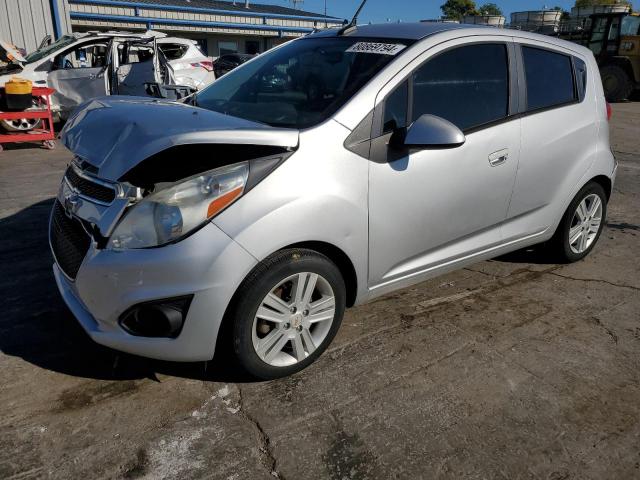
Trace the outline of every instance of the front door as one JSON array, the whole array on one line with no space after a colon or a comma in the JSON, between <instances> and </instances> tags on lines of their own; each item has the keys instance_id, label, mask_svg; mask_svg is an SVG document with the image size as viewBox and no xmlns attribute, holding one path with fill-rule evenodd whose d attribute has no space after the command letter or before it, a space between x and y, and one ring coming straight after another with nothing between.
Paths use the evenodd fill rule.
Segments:
<instances>
[{"instance_id":1,"label":"front door","mask_svg":"<svg viewBox=\"0 0 640 480\"><path fill-rule=\"evenodd\" d=\"M369 211L370 217L370 257L369 280L371 289L381 291L392 285L413 283L448 266L452 266L501 243L500 225L505 219L516 173L520 146L520 120L510 118L509 46L504 43L479 43L446 49L420 66L376 108L383 108L381 135L373 141L370 171ZM391 145L399 129L413 122L424 114L436 115L455 123L466 135L466 143L458 148L410 150Z\"/></svg>"},{"instance_id":2,"label":"front door","mask_svg":"<svg viewBox=\"0 0 640 480\"><path fill-rule=\"evenodd\" d=\"M101 40L83 44L56 56L53 61L53 69L47 76L48 85L55 90L53 97L53 103L59 105L64 113L68 113L84 102L96 97L105 96L109 90L108 67L110 60L111 45L109 41Z\"/></svg>"}]
</instances>

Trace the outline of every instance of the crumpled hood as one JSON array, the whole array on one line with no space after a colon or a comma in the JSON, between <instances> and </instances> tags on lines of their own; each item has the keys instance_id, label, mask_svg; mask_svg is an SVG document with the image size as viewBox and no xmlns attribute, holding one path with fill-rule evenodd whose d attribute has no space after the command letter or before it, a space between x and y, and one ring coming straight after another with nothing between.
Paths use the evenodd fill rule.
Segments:
<instances>
[{"instance_id":1,"label":"crumpled hood","mask_svg":"<svg viewBox=\"0 0 640 480\"><path fill-rule=\"evenodd\" d=\"M297 148L299 139L299 130L277 128L171 101L138 97L111 96L92 100L80 107L69 119L61 133L62 142L72 152L98 169L98 175L107 180L117 181L122 175L145 159L172 146L198 143L258 145Z\"/></svg>"}]
</instances>

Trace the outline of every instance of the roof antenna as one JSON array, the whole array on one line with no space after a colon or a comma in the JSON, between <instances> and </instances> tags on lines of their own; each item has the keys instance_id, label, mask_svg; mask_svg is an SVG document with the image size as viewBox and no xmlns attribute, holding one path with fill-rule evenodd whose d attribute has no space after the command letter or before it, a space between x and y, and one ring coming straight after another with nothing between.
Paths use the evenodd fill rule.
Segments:
<instances>
[{"instance_id":1,"label":"roof antenna","mask_svg":"<svg viewBox=\"0 0 640 480\"><path fill-rule=\"evenodd\" d=\"M357 28L357 23L359 14L360 14L368 0L363 0L360 6L356 12L351 22L346 25L341 29L339 31L337 35L342 36L347 34L353 31Z\"/></svg>"}]
</instances>

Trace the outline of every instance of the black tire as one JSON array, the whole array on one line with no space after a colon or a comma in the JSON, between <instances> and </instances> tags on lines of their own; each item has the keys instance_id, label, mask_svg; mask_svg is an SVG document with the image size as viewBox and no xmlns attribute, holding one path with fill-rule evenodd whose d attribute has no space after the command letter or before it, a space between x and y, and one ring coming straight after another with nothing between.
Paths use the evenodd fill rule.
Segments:
<instances>
[{"instance_id":1,"label":"black tire","mask_svg":"<svg viewBox=\"0 0 640 480\"><path fill-rule=\"evenodd\" d=\"M606 65L601 68L601 76L607 101L612 102L619 102L628 99L633 91L633 83L627 72L619 66L615 65Z\"/></svg>"},{"instance_id":2,"label":"black tire","mask_svg":"<svg viewBox=\"0 0 640 480\"><path fill-rule=\"evenodd\" d=\"M285 377L302 370L310 365L324 352L335 336L340 327L346 306L346 287L339 269L329 258L315 251L303 249L288 249L276 253L261 263L252 271L239 288L233 303L228 320L233 323L232 338L234 353L239 364L249 373L258 378L267 380ZM254 320L258 309L269 292L285 279L293 275L304 272L316 273L329 283L335 298L335 314L329 331L320 345L303 360L289 366L272 366L261 359L254 348L253 339Z\"/></svg>"},{"instance_id":3,"label":"black tire","mask_svg":"<svg viewBox=\"0 0 640 480\"><path fill-rule=\"evenodd\" d=\"M556 261L563 263L572 263L583 259L591 252L597 243L604 227L606 223L607 205L607 196L602 186L595 182L588 182L574 198L563 216L554 236L548 245L550 252ZM583 200L593 194L597 195L602 203L602 213L600 225L597 233L590 246L584 251L580 253L576 253L571 247L569 240L569 232L574 221L574 216L578 207Z\"/></svg>"}]
</instances>

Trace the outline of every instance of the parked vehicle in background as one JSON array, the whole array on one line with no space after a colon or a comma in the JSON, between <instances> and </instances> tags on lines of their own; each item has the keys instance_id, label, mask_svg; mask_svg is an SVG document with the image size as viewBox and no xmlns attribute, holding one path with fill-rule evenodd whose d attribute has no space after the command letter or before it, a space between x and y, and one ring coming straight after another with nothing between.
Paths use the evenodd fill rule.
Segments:
<instances>
[{"instance_id":1,"label":"parked vehicle in background","mask_svg":"<svg viewBox=\"0 0 640 480\"><path fill-rule=\"evenodd\" d=\"M157 39L158 45L173 70L176 84L194 87L199 90L212 83L216 79L213 66L213 59L205 55L200 48L197 41L188 39L169 37Z\"/></svg>"},{"instance_id":2,"label":"parked vehicle in background","mask_svg":"<svg viewBox=\"0 0 640 480\"><path fill-rule=\"evenodd\" d=\"M200 89L212 83L215 78L211 59L203 54L194 40L169 37L159 32L150 31L145 33L111 32L95 32L67 35L23 57L12 50L13 61L0 70L0 86L16 75L34 82L34 86L48 86L57 90L52 99L52 109L57 118L66 118L79 104L96 97L115 94L126 95L146 95L145 83L181 84ZM1 121L1 126L10 131L26 131L36 127L37 123L23 120ZM6 51L10 48L6 43L0 43L0 50Z\"/></svg>"},{"instance_id":3,"label":"parked vehicle in background","mask_svg":"<svg viewBox=\"0 0 640 480\"><path fill-rule=\"evenodd\" d=\"M219 57L214 63L214 70L216 78L219 78L224 75L241 65L252 59L256 55L242 54L227 54Z\"/></svg>"},{"instance_id":4,"label":"parked vehicle in background","mask_svg":"<svg viewBox=\"0 0 640 480\"><path fill-rule=\"evenodd\" d=\"M219 346L228 345L246 370L263 379L285 376L307 367L325 350L338 331L345 308L479 261L545 242L551 254L564 263L579 261L592 251L602 231L617 168L609 143L608 109L593 53L580 45L530 33L450 24L425 23L370 25L323 31L284 44L227 74L192 98L194 105L118 97L89 103L67 122L61 138L76 156L64 176L50 219L50 243L55 260L54 273L61 295L89 335L98 343L138 355L173 361L210 360ZM304 80L318 65L333 70L324 77L320 94Z\"/></svg>"}]
</instances>

